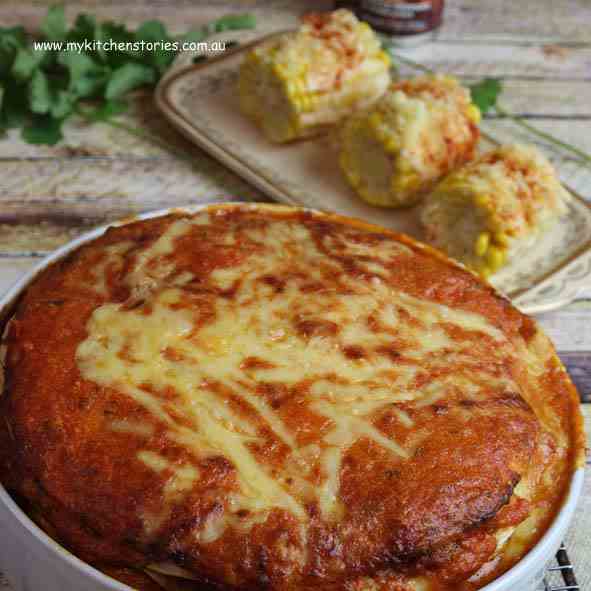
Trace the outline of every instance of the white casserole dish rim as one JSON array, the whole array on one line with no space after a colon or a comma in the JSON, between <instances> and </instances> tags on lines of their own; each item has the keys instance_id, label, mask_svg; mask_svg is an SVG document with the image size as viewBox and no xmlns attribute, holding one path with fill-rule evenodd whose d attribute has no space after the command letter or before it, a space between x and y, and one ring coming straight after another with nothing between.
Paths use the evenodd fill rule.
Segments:
<instances>
[{"instance_id":1,"label":"white casserole dish rim","mask_svg":"<svg viewBox=\"0 0 591 591\"><path fill-rule=\"evenodd\" d=\"M520 561L499 577L480 589L480 591L510 591L528 582L553 558L574 515L584 482L584 467L574 470L564 501L552 523L538 542ZM258 208L274 208L303 210L321 214L328 213L294 206L270 203L255 203L226 201L176 207L147 212L103 225L81 235L58 249L43 259L11 287L0 299L0 325L11 315L13 307L21 294L40 272L84 244L103 234L109 227L121 225L174 213L194 213L210 207L236 206ZM66 563L79 574L87 576L89 580L100 584L102 589L108 589L114 591L134 591L131 587L112 578L96 569L71 553L48 535L18 506L0 482L0 504L9 511L14 521L20 525L30 536L32 542L40 545L58 560Z\"/></svg>"}]
</instances>

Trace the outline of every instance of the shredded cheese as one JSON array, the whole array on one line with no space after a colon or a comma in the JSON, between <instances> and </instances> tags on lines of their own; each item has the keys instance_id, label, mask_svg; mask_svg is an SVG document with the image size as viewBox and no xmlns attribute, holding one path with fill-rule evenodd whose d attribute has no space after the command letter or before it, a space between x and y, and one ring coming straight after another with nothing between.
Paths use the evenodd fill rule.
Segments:
<instances>
[{"instance_id":1,"label":"shredded cheese","mask_svg":"<svg viewBox=\"0 0 591 591\"><path fill-rule=\"evenodd\" d=\"M304 288L311 281L321 281L327 272L338 269L301 224L282 221L248 230L248 239L266 247L232 266L216 269L209 276L209 301L215 314L206 318L186 294L192 275L174 268L175 241L197 225L211 222L200 215L173 222L157 241L138 254L125 281L134 298L141 294L141 304L106 303L95 310L87 324L88 337L77 348L77 363L83 377L105 387L114 388L135 401L165 428L169 440L188 449L197 460L222 454L236 470L237 486L226 506L211 513L193 534L202 544L212 543L229 527L246 528L264 520L274 508L286 511L302 523L302 547L305 539L309 503L316 502L324 518L339 521L347 511L339 499L342 461L349 448L360 439L367 439L387 451L394 461L406 461L414 451L411 443L402 444L380 430L376 422L387 407L404 428L413 428L413 419L399 404L429 405L458 385L457 376L442 375L423 384L416 382L426 363L430 366L468 359L464 339L451 337L444 327L451 324L495 340L499 356L507 355L509 344L503 333L481 316L419 299L392 289L387 282L391 257L409 254L408 248L391 241L379 247L380 256L359 264L375 279L365 283L341 274L339 286L331 285L310 294ZM313 444L303 444L274 406L256 390L259 383L277 383L292 389L305 380L308 384L302 403L329 425ZM143 516L147 532L154 531L186 493L199 484L200 474L196 466L176 466L146 448L137 459L156 473L172 472L163 492L163 513ZM230 394L241 401L289 452L283 466L272 470L258 459L254 449L269 438L248 415L238 411L230 402ZM510 375L474 368L461 375L467 397L484 397L486 388L512 384ZM407 363L401 364L381 351L394 341L399 342ZM372 247L345 240L343 252L362 257ZM149 442L150 428L114 423L112 429L136 432ZM260 279L268 276L283 277L281 294ZM239 287L231 298L218 294L239 282ZM228 229L227 243L237 242L236 230ZM320 484L315 487L309 478L312 473L320 474ZM334 238L328 235L323 246L330 247ZM334 329L313 331L315 326L328 326ZM262 361L249 367L247 359ZM347 355L349 350L362 352L358 355ZM237 517L246 510L250 517Z\"/></svg>"}]
</instances>

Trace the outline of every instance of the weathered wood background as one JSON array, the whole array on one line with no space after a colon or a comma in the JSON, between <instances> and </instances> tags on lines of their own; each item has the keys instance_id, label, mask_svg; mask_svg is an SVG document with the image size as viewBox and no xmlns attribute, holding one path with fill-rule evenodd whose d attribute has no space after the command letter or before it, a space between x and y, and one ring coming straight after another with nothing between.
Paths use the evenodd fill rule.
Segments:
<instances>
[{"instance_id":1,"label":"weathered wood background","mask_svg":"<svg viewBox=\"0 0 591 591\"><path fill-rule=\"evenodd\" d=\"M15 131L0 141L0 294L41 257L89 227L133 213L169 206L217 200L266 200L262 194L180 137L156 111L148 94L137 93L132 111L122 119L159 135L191 157L188 162L155 145L100 124L90 126L76 120L67 125L64 142L53 148L24 144ZM403 52L405 56L469 81L485 76L496 76L504 80L503 106L534 125L591 153L591 2L584 0L557 1L551 0L448 0L445 22L434 43ZM260 17L256 32L226 34L223 38L242 40L294 25L299 14L307 10L329 8L328 0L226 0L191 1L139 0L84 0L66 3L69 18L82 11L135 24L158 17L179 33L227 12L253 12ZM591 400L591 277L589 291L565 309L539 316L539 320L555 342L584 398ZM591 589L591 475L587 476L584 498L567 543L582 589ZM0 26L22 24L35 31L50 1L0 1ZM541 144L558 166L565 181L591 200L591 172L565 153ZM535 139L507 120L489 116L485 129L502 140L531 142ZM583 405L590 432L591 405Z\"/></svg>"}]
</instances>

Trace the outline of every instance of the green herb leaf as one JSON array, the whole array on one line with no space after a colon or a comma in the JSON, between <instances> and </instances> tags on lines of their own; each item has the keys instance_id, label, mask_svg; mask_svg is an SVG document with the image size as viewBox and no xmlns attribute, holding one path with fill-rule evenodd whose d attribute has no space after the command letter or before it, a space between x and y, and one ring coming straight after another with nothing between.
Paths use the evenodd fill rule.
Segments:
<instances>
[{"instance_id":1,"label":"green herb leaf","mask_svg":"<svg viewBox=\"0 0 591 591\"><path fill-rule=\"evenodd\" d=\"M0 79L10 76L11 69L18 50L26 47L26 37L24 28L20 27L4 28L0 27Z\"/></svg>"},{"instance_id":2,"label":"green herb leaf","mask_svg":"<svg viewBox=\"0 0 591 591\"><path fill-rule=\"evenodd\" d=\"M113 72L113 74L106 87L105 94L105 98L110 99L118 98L124 94L143 85L153 83L156 79L156 75L153 68L137 63L127 63Z\"/></svg>"},{"instance_id":3,"label":"green herb leaf","mask_svg":"<svg viewBox=\"0 0 591 591\"><path fill-rule=\"evenodd\" d=\"M51 116L57 119L64 119L72 113L77 97L74 93L63 90L59 90L56 95L51 107L50 112Z\"/></svg>"},{"instance_id":4,"label":"green herb leaf","mask_svg":"<svg viewBox=\"0 0 591 591\"><path fill-rule=\"evenodd\" d=\"M7 129L22 127L26 120L29 114L29 102L27 85L22 85L17 83L13 80L8 80L3 87L2 100L0 107L0 128Z\"/></svg>"},{"instance_id":5,"label":"green herb leaf","mask_svg":"<svg viewBox=\"0 0 591 591\"><path fill-rule=\"evenodd\" d=\"M84 53L79 53L75 51L67 51L59 54L58 61L59 64L67 68L72 79L75 80L91 71L100 70L102 71L102 66L98 64L88 55Z\"/></svg>"},{"instance_id":6,"label":"green herb leaf","mask_svg":"<svg viewBox=\"0 0 591 591\"><path fill-rule=\"evenodd\" d=\"M49 40L61 40L65 39L67 31L67 26L65 16L64 7L60 5L51 7L41 25L41 30Z\"/></svg>"},{"instance_id":7,"label":"green herb leaf","mask_svg":"<svg viewBox=\"0 0 591 591\"><path fill-rule=\"evenodd\" d=\"M127 111L129 106L125 101L119 100L108 100L98 107L96 108L85 108L80 110L78 114L91 121L106 121Z\"/></svg>"},{"instance_id":8,"label":"green herb leaf","mask_svg":"<svg viewBox=\"0 0 591 591\"><path fill-rule=\"evenodd\" d=\"M173 39L169 36L165 26L159 21L153 20L144 22L138 29L135 34L136 40L148 43L159 44L152 49L143 51L143 62L147 65L153 65L161 75L168 68L174 59L176 53L173 49Z\"/></svg>"},{"instance_id":9,"label":"green herb leaf","mask_svg":"<svg viewBox=\"0 0 591 591\"><path fill-rule=\"evenodd\" d=\"M94 40L96 32L96 20L92 15L84 14L84 13L77 16L74 26L68 35L68 39L74 41L82 42L87 39L90 40Z\"/></svg>"},{"instance_id":10,"label":"green herb leaf","mask_svg":"<svg viewBox=\"0 0 591 591\"><path fill-rule=\"evenodd\" d=\"M79 97L86 98L100 95L107 82L110 73L109 69L93 60L88 54L71 51L60 53L58 59L58 63L65 67L69 74L69 83L68 87L70 91Z\"/></svg>"},{"instance_id":11,"label":"green herb leaf","mask_svg":"<svg viewBox=\"0 0 591 591\"><path fill-rule=\"evenodd\" d=\"M125 25L115 23L109 21L96 26L95 37L103 43L112 42L113 44L128 43L135 41L135 37L133 33L129 31ZM116 68L130 61L130 55L136 57L140 56L139 52L122 51L113 47L108 51L101 47L96 51L102 61L113 68Z\"/></svg>"},{"instance_id":12,"label":"green herb leaf","mask_svg":"<svg viewBox=\"0 0 591 591\"><path fill-rule=\"evenodd\" d=\"M27 49L21 48L17 52L14 62L13 61L11 72L15 79L20 82L24 82L30 79L44 56L44 52L33 52Z\"/></svg>"},{"instance_id":13,"label":"green herb leaf","mask_svg":"<svg viewBox=\"0 0 591 591\"><path fill-rule=\"evenodd\" d=\"M39 115L32 118L30 124L24 127L21 134L23 139L30 144L35 144L54 145L64 138L61 131L62 120L46 115Z\"/></svg>"},{"instance_id":14,"label":"green herb leaf","mask_svg":"<svg viewBox=\"0 0 591 591\"><path fill-rule=\"evenodd\" d=\"M208 26L208 29L212 32L221 32L230 30L247 29L254 29L256 26L256 19L254 15L250 14L239 14L235 15L227 15L218 19Z\"/></svg>"},{"instance_id":15,"label":"green herb leaf","mask_svg":"<svg viewBox=\"0 0 591 591\"><path fill-rule=\"evenodd\" d=\"M502 91L502 84L500 80L492 78L486 78L475 84L469 86L471 94L471 100L480 110L483 114L488 112L491 108L495 107L499 96Z\"/></svg>"},{"instance_id":16,"label":"green herb leaf","mask_svg":"<svg viewBox=\"0 0 591 591\"><path fill-rule=\"evenodd\" d=\"M201 42L207 38L208 32L203 27L199 29L195 29L191 30L179 38L180 41L185 42L191 43L192 42L197 43Z\"/></svg>"},{"instance_id":17,"label":"green herb leaf","mask_svg":"<svg viewBox=\"0 0 591 591\"><path fill-rule=\"evenodd\" d=\"M34 51L24 27L0 28L0 136L9 128L21 128L21 136L30 143L52 145L62 138L62 122L75 113L90 121L100 121L161 145L176 153L174 147L138 127L114 119L128 108L126 103L120 99L127 93L143 85L154 85L171 65L177 52L174 40L162 22L155 20L146 21L133 32L123 24L108 21L99 23L93 15L79 14L70 29L67 23L63 6L52 6L41 24L42 37L51 41L75 42L82 45L75 51ZM187 35L183 39L201 41L213 32L254 27L254 19L248 15L230 15ZM86 41L100 41L109 47L89 47ZM141 46L149 43L163 46L149 49ZM94 105L89 107L83 103L92 100ZM128 46L120 47L121 42Z\"/></svg>"},{"instance_id":18,"label":"green herb leaf","mask_svg":"<svg viewBox=\"0 0 591 591\"><path fill-rule=\"evenodd\" d=\"M151 20L143 23L135 32L135 38L138 40L150 41L171 40L165 26L161 21L155 20Z\"/></svg>"},{"instance_id":19,"label":"green herb leaf","mask_svg":"<svg viewBox=\"0 0 591 591\"><path fill-rule=\"evenodd\" d=\"M37 70L32 77L29 88L30 104L31 111L38 114L45 114L49 112L53 103L53 99L48 79L45 73L40 70Z\"/></svg>"},{"instance_id":20,"label":"green herb leaf","mask_svg":"<svg viewBox=\"0 0 591 591\"><path fill-rule=\"evenodd\" d=\"M27 40L25 29L21 26L19 26L6 28L0 27L0 48L5 49L11 48L15 50L26 46Z\"/></svg>"}]
</instances>

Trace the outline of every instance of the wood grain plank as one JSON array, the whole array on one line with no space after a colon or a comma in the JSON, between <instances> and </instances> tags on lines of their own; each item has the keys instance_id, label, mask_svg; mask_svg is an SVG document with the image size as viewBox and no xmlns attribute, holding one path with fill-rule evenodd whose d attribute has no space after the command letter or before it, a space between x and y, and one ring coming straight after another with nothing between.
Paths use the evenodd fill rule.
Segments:
<instances>
[{"instance_id":1,"label":"wood grain plank","mask_svg":"<svg viewBox=\"0 0 591 591\"><path fill-rule=\"evenodd\" d=\"M78 158L59 160L44 160L8 161L0 162L0 222L17 222L24 219L55 219L60 217L99 220L145 211L156 208L214 200L244 199L249 200L263 199L262 195L235 175L203 154L190 163L173 159L100 159Z\"/></svg>"},{"instance_id":2,"label":"wood grain plank","mask_svg":"<svg viewBox=\"0 0 591 591\"><path fill-rule=\"evenodd\" d=\"M133 28L145 20L160 19L174 32L183 32L208 22L224 14L248 11L258 16L258 29L276 28L276 23L296 23L301 12L330 9L332 3L328 0L299 0L295 2L287 0L245 0L239 1L209 0L197 3L189 0L169 2L161 0L128 0L124 3L117 0L79 0L65 3L66 15L71 22L81 12L89 12L96 15L97 19L123 21ZM56 3L52 0L44 0L33 2L17 2L8 0L0 3L0 22L5 26L23 25L31 31L36 31L48 7Z\"/></svg>"},{"instance_id":3,"label":"wood grain plank","mask_svg":"<svg viewBox=\"0 0 591 591\"><path fill-rule=\"evenodd\" d=\"M0 256L0 297L19 279L28 271L41 260L39 257L10 257Z\"/></svg>"},{"instance_id":4,"label":"wood grain plank","mask_svg":"<svg viewBox=\"0 0 591 591\"><path fill-rule=\"evenodd\" d=\"M533 118L528 123L543 131L556 136L562 140L580 148L591 154L591 121L550 120L542 118L539 119ZM512 137L514 141L533 141L535 140L528 131L524 130L509 119L498 119L487 119L485 127L487 131L491 131L501 137L508 139ZM551 144L541 144L551 150Z\"/></svg>"},{"instance_id":5,"label":"wood grain plank","mask_svg":"<svg viewBox=\"0 0 591 591\"><path fill-rule=\"evenodd\" d=\"M512 46L500 43L484 45L472 42L456 44L429 43L415 48L398 50L401 55L439 71L445 71L457 75L469 77L501 76L525 79L576 80L591 80L591 46L580 46L569 48L563 55L557 56L548 55L543 44L533 44L521 46Z\"/></svg>"},{"instance_id":6,"label":"wood grain plank","mask_svg":"<svg viewBox=\"0 0 591 591\"><path fill-rule=\"evenodd\" d=\"M548 42L558 41L571 43L589 43L589 24L591 20L591 4L585 0L569 0L569 2L557 2L550 0L496 0L492 1L472 0L447 0L446 5L445 21L438 38L453 42L459 39L469 39L484 42L494 40L509 43L523 43L531 40L536 41L544 40Z\"/></svg>"},{"instance_id":7,"label":"wood grain plank","mask_svg":"<svg viewBox=\"0 0 591 591\"><path fill-rule=\"evenodd\" d=\"M152 158L173 155L170 150L157 143L136 136L124 130L102 123L90 123L78 117L71 117L64 125L64 140L55 146L33 145L22 140L19 130L10 130L4 139L0 139L0 162L5 159L50 158L66 159L84 156L121 158L126 157ZM129 111L121 116L117 120L161 140L187 157L203 158L203 152L187 140L172 127L157 109L153 101L152 92L137 92L129 100Z\"/></svg>"},{"instance_id":8,"label":"wood grain plank","mask_svg":"<svg viewBox=\"0 0 591 591\"><path fill-rule=\"evenodd\" d=\"M525 130L509 119L487 119L482 125L482 129L491 135L501 143L528 143L537 145L547 157L551 159L556 167L563 182L586 199L591 199L591 168L589 164L582 164L576 160L576 156L567 151L552 144ZM528 123L545 132L584 151L591 155L591 120L577 121L540 119L532 118Z\"/></svg>"},{"instance_id":9,"label":"wood grain plank","mask_svg":"<svg viewBox=\"0 0 591 591\"><path fill-rule=\"evenodd\" d=\"M30 256L42 256L48 254L85 231L89 230L93 226L90 223L86 224L82 223L77 219L73 220L73 225L69 226L65 218L56 223L45 220L35 223L0 224L0 256L5 257L17 256L21 257ZM0 257L0 261L5 260Z\"/></svg>"},{"instance_id":10,"label":"wood grain plank","mask_svg":"<svg viewBox=\"0 0 591 591\"><path fill-rule=\"evenodd\" d=\"M64 3L68 20L73 21L80 12L92 13L99 20L112 20L124 22L130 27L136 27L144 21L156 19L163 21L172 33L181 33L209 22L225 14L247 12L254 14L257 18L257 32L270 31L296 25L301 14L313 10L329 10L334 4L328 0L299 0L295 2L287 0L247 0L237 1L209 0L197 3L187 0L169 2L162 0L135 0L123 2L116 0L95 0L79 1ZM0 3L0 22L4 26L24 25L29 31L36 31L49 6L55 4L54 0L30 2L16 2L9 0Z\"/></svg>"},{"instance_id":11,"label":"wood grain plank","mask_svg":"<svg viewBox=\"0 0 591 591\"><path fill-rule=\"evenodd\" d=\"M516 115L533 119L538 118L553 118L582 119L591 117L591 84L586 81L504 79L503 84L503 90L499 100L504 108ZM465 84L469 84L480 79L470 77L462 80ZM572 123L573 127L579 123Z\"/></svg>"},{"instance_id":12,"label":"wood grain plank","mask_svg":"<svg viewBox=\"0 0 591 591\"><path fill-rule=\"evenodd\" d=\"M439 38L448 42L468 39L480 42L501 41L505 43L522 43L530 41L565 41L571 44L589 42L588 23L591 19L591 6L584 0L572 0L567 4L554 2L550 0L496 0L490 3L479 0L447 0L446 5L445 22L439 33ZM241 10L262 11L266 19L274 17L272 13L283 12L295 14L311 9L320 10L329 8L334 4L330 1L248 0L237 1L209 0L197 4L189 0L176 0L170 3L159 0L128 0L124 3L114 0L79 0L67 3L67 13L72 17L82 10L91 11L106 18L126 19L131 23L138 23L148 18L160 18L182 31L187 25L206 21L218 15L222 11ZM36 27L47 6L52 4L54 0L38 0L33 3L8 1L0 4L0 21L8 25L25 23L32 28Z\"/></svg>"},{"instance_id":13,"label":"wood grain plank","mask_svg":"<svg viewBox=\"0 0 591 591\"><path fill-rule=\"evenodd\" d=\"M577 387L582 401L585 402L591 402L591 353L587 351L583 352L560 352L560 357L573 381Z\"/></svg>"},{"instance_id":14,"label":"wood grain plank","mask_svg":"<svg viewBox=\"0 0 591 591\"><path fill-rule=\"evenodd\" d=\"M573 303L559 310L537 315L535 316L542 328L554 343L558 351L573 353L591 352L591 304L587 301Z\"/></svg>"}]
</instances>

